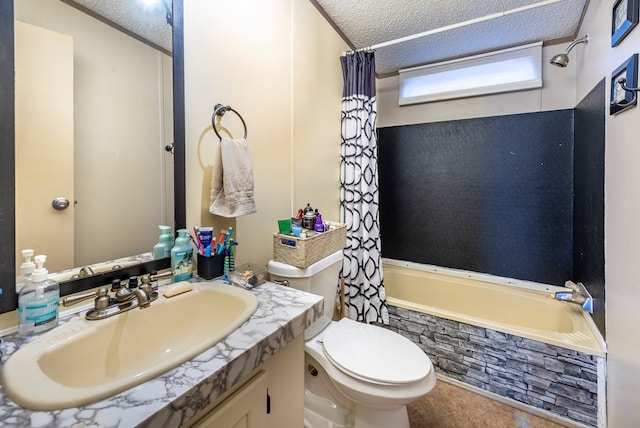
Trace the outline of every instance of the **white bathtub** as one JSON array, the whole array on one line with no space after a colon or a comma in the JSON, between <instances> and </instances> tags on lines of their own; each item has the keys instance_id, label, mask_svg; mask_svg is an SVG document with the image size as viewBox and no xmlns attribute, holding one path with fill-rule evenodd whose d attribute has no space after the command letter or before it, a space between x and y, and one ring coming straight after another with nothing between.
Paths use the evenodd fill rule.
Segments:
<instances>
[{"instance_id":1,"label":"white bathtub","mask_svg":"<svg viewBox=\"0 0 640 428\"><path fill-rule=\"evenodd\" d=\"M486 328L601 357L605 357L605 344L592 319L579 305L558 301L553 298L554 292L565 288L514 281L483 275L385 259L382 264L387 301L390 305ZM502 280L502 284L486 282L493 279Z\"/></svg>"}]
</instances>

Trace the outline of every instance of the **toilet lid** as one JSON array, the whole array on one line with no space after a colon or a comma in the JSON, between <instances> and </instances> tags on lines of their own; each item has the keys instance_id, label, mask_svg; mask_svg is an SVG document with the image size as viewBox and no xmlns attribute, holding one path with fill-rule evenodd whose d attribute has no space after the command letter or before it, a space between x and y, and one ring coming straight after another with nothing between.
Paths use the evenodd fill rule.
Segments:
<instances>
[{"instance_id":1,"label":"toilet lid","mask_svg":"<svg viewBox=\"0 0 640 428\"><path fill-rule=\"evenodd\" d=\"M427 376L430 370L430 363L428 358L420 348L412 342L399 334L384 328L354 321L348 318L344 318L339 321L331 324L323 337L323 346L326 355L338 368L347 373L366 380L395 384L401 384L419 381Z\"/></svg>"}]
</instances>

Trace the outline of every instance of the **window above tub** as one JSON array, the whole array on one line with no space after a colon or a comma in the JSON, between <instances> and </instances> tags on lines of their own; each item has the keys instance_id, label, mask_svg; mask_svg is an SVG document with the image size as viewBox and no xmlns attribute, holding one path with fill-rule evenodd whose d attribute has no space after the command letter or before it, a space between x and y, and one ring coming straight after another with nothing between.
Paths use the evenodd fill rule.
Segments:
<instances>
[{"instance_id":1,"label":"window above tub","mask_svg":"<svg viewBox=\"0 0 640 428\"><path fill-rule=\"evenodd\" d=\"M400 76L399 105L407 105L497 93L523 90L542 87L542 41L531 44L464 58L423 66L400 70Z\"/></svg>"}]
</instances>

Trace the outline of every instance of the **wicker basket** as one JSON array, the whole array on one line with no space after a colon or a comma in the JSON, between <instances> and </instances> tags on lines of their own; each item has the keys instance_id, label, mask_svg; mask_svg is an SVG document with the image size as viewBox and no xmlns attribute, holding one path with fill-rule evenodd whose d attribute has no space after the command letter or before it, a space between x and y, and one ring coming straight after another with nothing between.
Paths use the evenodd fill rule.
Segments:
<instances>
[{"instance_id":1,"label":"wicker basket","mask_svg":"<svg viewBox=\"0 0 640 428\"><path fill-rule=\"evenodd\" d=\"M346 225L339 223L330 223L331 226L335 228L323 233L319 233L307 238L300 238L274 233L273 240L273 259L275 261L295 266L301 268L305 268L331 254L344 248L346 244Z\"/></svg>"}]
</instances>

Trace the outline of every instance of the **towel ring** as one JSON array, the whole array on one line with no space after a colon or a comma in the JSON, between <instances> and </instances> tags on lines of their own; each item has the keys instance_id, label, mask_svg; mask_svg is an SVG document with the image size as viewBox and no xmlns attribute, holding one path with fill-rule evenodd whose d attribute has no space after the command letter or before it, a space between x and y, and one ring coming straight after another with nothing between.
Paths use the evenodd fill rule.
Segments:
<instances>
[{"instance_id":1,"label":"towel ring","mask_svg":"<svg viewBox=\"0 0 640 428\"><path fill-rule=\"evenodd\" d=\"M243 125L244 129L244 138L246 141L247 135L247 127L245 122L241 115L235 110L229 106L224 106L221 104L216 104L214 107L214 111L212 117L212 126L215 133L221 141L222 138L215 126L215 117L218 116L222 117L226 112L231 111L235 113L240 119Z\"/></svg>"}]
</instances>

